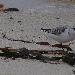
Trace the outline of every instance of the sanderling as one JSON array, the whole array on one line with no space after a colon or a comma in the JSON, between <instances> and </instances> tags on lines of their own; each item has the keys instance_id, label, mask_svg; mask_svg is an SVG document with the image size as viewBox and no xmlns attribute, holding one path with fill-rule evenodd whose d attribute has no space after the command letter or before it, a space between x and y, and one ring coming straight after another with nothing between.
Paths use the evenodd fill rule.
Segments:
<instances>
[{"instance_id":1,"label":"sanderling","mask_svg":"<svg viewBox=\"0 0 75 75\"><path fill-rule=\"evenodd\" d=\"M53 39L61 44L67 42L73 41L75 38L75 27L70 27L65 26L61 26L51 29L47 29L41 28L42 31L47 33L44 33L48 39L52 38Z\"/></svg>"}]
</instances>

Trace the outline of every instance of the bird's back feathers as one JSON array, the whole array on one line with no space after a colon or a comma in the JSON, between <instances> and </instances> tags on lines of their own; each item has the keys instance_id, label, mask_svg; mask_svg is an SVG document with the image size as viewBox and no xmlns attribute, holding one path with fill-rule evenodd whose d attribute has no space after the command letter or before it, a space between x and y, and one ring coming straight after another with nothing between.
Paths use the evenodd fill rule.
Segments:
<instances>
[{"instance_id":1,"label":"bird's back feathers","mask_svg":"<svg viewBox=\"0 0 75 75\"><path fill-rule=\"evenodd\" d=\"M55 27L57 28L49 29L45 29L41 28L41 30L43 30L45 32L50 33L55 35L59 35L65 31L66 28L67 30L67 27Z\"/></svg>"}]
</instances>

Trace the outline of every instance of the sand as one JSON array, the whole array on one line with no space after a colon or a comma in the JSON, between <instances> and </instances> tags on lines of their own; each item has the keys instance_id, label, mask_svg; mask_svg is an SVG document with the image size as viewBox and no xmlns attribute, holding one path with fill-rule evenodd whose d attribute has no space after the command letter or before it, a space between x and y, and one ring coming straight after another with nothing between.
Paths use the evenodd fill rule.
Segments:
<instances>
[{"instance_id":1,"label":"sand","mask_svg":"<svg viewBox=\"0 0 75 75\"><path fill-rule=\"evenodd\" d=\"M25 59L25 60L18 58L20 59L13 60L9 59L5 60L1 60L0 58L0 75L73 75L72 70L73 68L70 66L66 64L52 64L40 62L36 60L31 60Z\"/></svg>"},{"instance_id":2,"label":"sand","mask_svg":"<svg viewBox=\"0 0 75 75\"><path fill-rule=\"evenodd\" d=\"M1 12L0 15L0 47L5 47L20 48L25 47L29 49L48 50L54 49L52 50L59 49L57 48L53 48L49 46L44 46L38 45L34 43L24 43L20 41L15 41L9 40L5 38L1 37L4 35L5 35L9 38L15 39L18 40L22 40L34 42L46 41L50 43L51 44L59 43L53 40L54 39L48 40L44 34L40 31L41 27L46 28L52 28L56 27L60 25L64 26L66 25L70 26L74 26L75 24L75 7L74 5L70 5L63 3L58 3L60 4L54 3L53 3L49 5L42 5L40 8L39 4L37 7L33 8L34 7L30 8L29 8L25 10L21 10L18 12L11 12L5 13ZM67 63L60 64L56 64L44 63L36 60L24 59L18 58L20 59L13 60L9 59L5 60L0 58L0 75L73 75L72 70L75 67L72 67L66 64ZM75 47L75 41L73 41L73 45L72 43L71 47L74 51ZM57 19L58 18L60 19Z\"/></svg>"},{"instance_id":3,"label":"sand","mask_svg":"<svg viewBox=\"0 0 75 75\"><path fill-rule=\"evenodd\" d=\"M4 35L5 35L9 38L15 39L18 40L22 40L34 42L46 41L50 43L51 44L58 43L52 39L50 40L46 39L48 38L39 30L43 27L44 28L54 28L58 26L63 26L67 25L68 26L72 26L70 27L74 26L75 22L74 19L75 21L75 13L74 15L75 11L74 8L75 8L74 6L70 6L63 4L59 4L58 6L54 5L44 7L40 8L42 7L36 9L32 8L34 9L29 9L25 11L13 12L4 13L0 13L0 42L1 40L0 45L0 47L7 47L18 48L25 47L29 49L53 49L48 46L43 47L45 46L36 45L35 43L31 44L33 43L24 43L19 41L15 41L9 40L5 38L1 37ZM73 46L75 44L71 45L74 50ZM58 18L60 19L57 19Z\"/></svg>"}]
</instances>

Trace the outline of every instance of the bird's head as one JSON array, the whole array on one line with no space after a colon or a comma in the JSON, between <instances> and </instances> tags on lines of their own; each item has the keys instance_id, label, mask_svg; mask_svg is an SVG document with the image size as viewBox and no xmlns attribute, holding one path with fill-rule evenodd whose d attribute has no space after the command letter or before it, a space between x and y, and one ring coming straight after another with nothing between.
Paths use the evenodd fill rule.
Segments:
<instances>
[{"instance_id":1,"label":"bird's head","mask_svg":"<svg viewBox=\"0 0 75 75\"><path fill-rule=\"evenodd\" d=\"M46 32L46 30L42 28L40 30L44 32Z\"/></svg>"},{"instance_id":2,"label":"bird's head","mask_svg":"<svg viewBox=\"0 0 75 75\"><path fill-rule=\"evenodd\" d=\"M51 31L51 29L47 29L41 28L40 30L44 32L50 33Z\"/></svg>"}]
</instances>

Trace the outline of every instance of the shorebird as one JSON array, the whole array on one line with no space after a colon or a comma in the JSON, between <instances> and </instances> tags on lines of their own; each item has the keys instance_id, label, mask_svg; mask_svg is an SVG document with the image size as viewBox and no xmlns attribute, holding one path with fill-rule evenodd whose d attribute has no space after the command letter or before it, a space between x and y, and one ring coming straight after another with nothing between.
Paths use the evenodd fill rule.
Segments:
<instances>
[{"instance_id":1,"label":"shorebird","mask_svg":"<svg viewBox=\"0 0 75 75\"><path fill-rule=\"evenodd\" d=\"M51 38L60 43L59 45L57 44L54 46L63 46L62 43L64 43L72 41L75 39L75 27L71 27L63 26L60 27L61 26L51 29L47 29L41 28L42 32L43 31L45 36L50 40L50 38Z\"/></svg>"}]
</instances>

